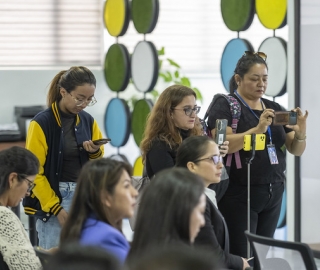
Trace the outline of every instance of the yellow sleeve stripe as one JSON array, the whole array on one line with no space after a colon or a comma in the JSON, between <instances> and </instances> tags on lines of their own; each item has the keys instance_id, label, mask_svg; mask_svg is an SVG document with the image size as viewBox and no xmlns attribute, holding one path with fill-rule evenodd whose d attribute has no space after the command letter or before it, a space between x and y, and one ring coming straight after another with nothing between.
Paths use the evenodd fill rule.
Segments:
<instances>
[{"instance_id":1,"label":"yellow sleeve stripe","mask_svg":"<svg viewBox=\"0 0 320 270\"><path fill-rule=\"evenodd\" d=\"M52 110L56 119L57 122L60 127L62 126L60 116L58 111L58 107L57 102L54 102L52 105Z\"/></svg>"}]
</instances>

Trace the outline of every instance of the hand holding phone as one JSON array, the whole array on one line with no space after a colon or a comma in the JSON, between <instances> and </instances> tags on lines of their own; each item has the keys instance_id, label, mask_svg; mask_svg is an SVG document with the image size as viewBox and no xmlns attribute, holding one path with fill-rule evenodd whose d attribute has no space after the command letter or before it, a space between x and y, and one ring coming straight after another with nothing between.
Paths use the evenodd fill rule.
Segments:
<instances>
[{"instance_id":1,"label":"hand holding phone","mask_svg":"<svg viewBox=\"0 0 320 270\"><path fill-rule=\"evenodd\" d=\"M94 143L92 144L99 145L106 144L107 143L111 141L112 140L108 138L104 138L102 139L95 140L91 141Z\"/></svg>"},{"instance_id":2,"label":"hand holding phone","mask_svg":"<svg viewBox=\"0 0 320 270\"><path fill-rule=\"evenodd\" d=\"M296 125L297 123L297 112L293 111L275 111L274 113L275 115L273 119L273 125Z\"/></svg>"},{"instance_id":3,"label":"hand holding phone","mask_svg":"<svg viewBox=\"0 0 320 270\"><path fill-rule=\"evenodd\" d=\"M220 146L222 145L225 140L226 142L226 127L227 129L228 120L226 119L218 119L216 120L215 131L215 142Z\"/></svg>"}]
</instances>

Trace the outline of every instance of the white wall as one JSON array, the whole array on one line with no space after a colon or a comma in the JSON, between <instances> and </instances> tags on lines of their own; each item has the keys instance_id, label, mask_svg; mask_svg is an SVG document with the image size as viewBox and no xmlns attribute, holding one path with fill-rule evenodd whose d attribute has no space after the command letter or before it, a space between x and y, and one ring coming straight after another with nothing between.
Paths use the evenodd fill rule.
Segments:
<instances>
[{"instance_id":1,"label":"white wall","mask_svg":"<svg viewBox=\"0 0 320 270\"><path fill-rule=\"evenodd\" d=\"M320 99L320 91L318 78L320 73L320 56L317 52L320 46L320 20L320 3L317 7L311 10L313 14L317 13L317 20L316 24L307 24L301 25L301 103L302 107L308 109L309 113L307 131L307 148L301 159L301 241L309 243L320 243L320 216L319 212L320 200L320 182L319 161L320 143L319 136L320 128L319 113L318 111Z\"/></svg>"}]
</instances>

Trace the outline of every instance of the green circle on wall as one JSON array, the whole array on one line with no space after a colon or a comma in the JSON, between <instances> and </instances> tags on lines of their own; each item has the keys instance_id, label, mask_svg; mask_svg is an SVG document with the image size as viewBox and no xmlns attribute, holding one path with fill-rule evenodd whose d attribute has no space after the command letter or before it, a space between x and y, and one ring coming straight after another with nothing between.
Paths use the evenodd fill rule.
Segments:
<instances>
[{"instance_id":1,"label":"green circle on wall","mask_svg":"<svg viewBox=\"0 0 320 270\"><path fill-rule=\"evenodd\" d=\"M150 33L153 31L157 23L159 12L159 0L132 0L131 5L131 14L132 20L137 31L139 33L145 34Z\"/></svg>"},{"instance_id":2,"label":"green circle on wall","mask_svg":"<svg viewBox=\"0 0 320 270\"><path fill-rule=\"evenodd\" d=\"M223 19L225 24L230 30L235 31L243 31L247 30L250 26L253 20L255 11L255 4L254 0L221 0L221 11Z\"/></svg>"},{"instance_id":3,"label":"green circle on wall","mask_svg":"<svg viewBox=\"0 0 320 270\"><path fill-rule=\"evenodd\" d=\"M140 145L144 131L147 117L151 110L153 106L153 104L151 100L147 99L141 99L136 102L132 113L131 124L131 131L132 133L137 146L141 146Z\"/></svg>"},{"instance_id":4,"label":"green circle on wall","mask_svg":"<svg viewBox=\"0 0 320 270\"><path fill-rule=\"evenodd\" d=\"M125 90L129 82L130 74L130 65L129 54L127 49L124 45L120 44L113 44L108 50L105 58L104 67L104 73L107 85L113 91L117 92Z\"/></svg>"}]
</instances>

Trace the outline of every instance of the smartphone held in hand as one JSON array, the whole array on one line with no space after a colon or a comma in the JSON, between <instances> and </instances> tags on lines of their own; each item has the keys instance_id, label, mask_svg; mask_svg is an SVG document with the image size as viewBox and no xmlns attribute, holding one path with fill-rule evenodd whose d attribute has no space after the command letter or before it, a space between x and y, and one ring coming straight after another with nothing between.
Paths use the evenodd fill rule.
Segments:
<instances>
[{"instance_id":1,"label":"smartphone held in hand","mask_svg":"<svg viewBox=\"0 0 320 270\"><path fill-rule=\"evenodd\" d=\"M275 115L273 119L273 125L296 125L297 123L297 113L293 111L275 111Z\"/></svg>"},{"instance_id":2,"label":"smartphone held in hand","mask_svg":"<svg viewBox=\"0 0 320 270\"><path fill-rule=\"evenodd\" d=\"M226 130L228 122L226 119L218 119L216 120L215 131L215 141L218 145L222 145L225 140L226 142Z\"/></svg>"},{"instance_id":3,"label":"smartphone held in hand","mask_svg":"<svg viewBox=\"0 0 320 270\"><path fill-rule=\"evenodd\" d=\"M92 142L96 145L100 145L105 144L111 141L111 139L107 138L102 138L104 139L93 140Z\"/></svg>"}]
</instances>

